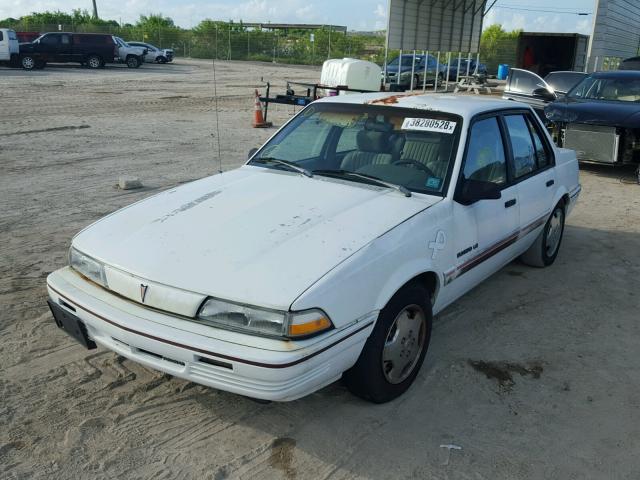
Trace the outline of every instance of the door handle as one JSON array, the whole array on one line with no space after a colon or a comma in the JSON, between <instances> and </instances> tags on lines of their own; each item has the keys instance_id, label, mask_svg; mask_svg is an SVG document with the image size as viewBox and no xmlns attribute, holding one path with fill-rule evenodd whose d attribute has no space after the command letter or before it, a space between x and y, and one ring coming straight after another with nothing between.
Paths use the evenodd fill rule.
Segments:
<instances>
[{"instance_id":1,"label":"door handle","mask_svg":"<svg viewBox=\"0 0 640 480\"><path fill-rule=\"evenodd\" d=\"M546 181L546 187L552 187L550 186L554 185L555 181L553 179Z\"/></svg>"},{"instance_id":2,"label":"door handle","mask_svg":"<svg viewBox=\"0 0 640 480\"><path fill-rule=\"evenodd\" d=\"M504 203L505 208L508 208L515 205L516 203L516 198L509 200Z\"/></svg>"}]
</instances>

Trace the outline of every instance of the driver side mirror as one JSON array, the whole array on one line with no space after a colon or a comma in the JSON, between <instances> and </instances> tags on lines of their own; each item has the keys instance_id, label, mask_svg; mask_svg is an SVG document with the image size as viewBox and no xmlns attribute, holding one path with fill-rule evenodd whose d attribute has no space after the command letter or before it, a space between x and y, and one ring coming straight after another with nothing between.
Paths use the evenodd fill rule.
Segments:
<instances>
[{"instance_id":1,"label":"driver side mirror","mask_svg":"<svg viewBox=\"0 0 640 480\"><path fill-rule=\"evenodd\" d=\"M494 183L463 178L462 183L460 187L454 196L455 201L464 205L470 205L480 200L496 200L501 198L501 193L500 186Z\"/></svg>"},{"instance_id":2,"label":"driver side mirror","mask_svg":"<svg viewBox=\"0 0 640 480\"><path fill-rule=\"evenodd\" d=\"M556 99L556 97L555 93L551 92L547 89L542 87L532 90L532 96L546 100L552 101Z\"/></svg>"},{"instance_id":3,"label":"driver side mirror","mask_svg":"<svg viewBox=\"0 0 640 480\"><path fill-rule=\"evenodd\" d=\"M247 157L247 159L250 159L258 150L259 149L254 147L249 150Z\"/></svg>"}]
</instances>

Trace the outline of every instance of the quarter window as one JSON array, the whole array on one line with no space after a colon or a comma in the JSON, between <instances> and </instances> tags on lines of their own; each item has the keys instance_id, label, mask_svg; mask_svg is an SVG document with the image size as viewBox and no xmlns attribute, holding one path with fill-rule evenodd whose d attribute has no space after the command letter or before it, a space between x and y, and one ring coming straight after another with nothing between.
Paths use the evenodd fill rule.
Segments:
<instances>
[{"instance_id":1,"label":"quarter window","mask_svg":"<svg viewBox=\"0 0 640 480\"><path fill-rule=\"evenodd\" d=\"M514 178L520 178L536 170L536 156L529 128L523 115L508 115L505 119L513 153L513 162Z\"/></svg>"},{"instance_id":2,"label":"quarter window","mask_svg":"<svg viewBox=\"0 0 640 480\"><path fill-rule=\"evenodd\" d=\"M507 179L506 168L506 160L502 138L497 118L491 117L477 122L473 125L470 136L464 168L464 175L466 179L488 182L500 185L505 184Z\"/></svg>"}]
</instances>

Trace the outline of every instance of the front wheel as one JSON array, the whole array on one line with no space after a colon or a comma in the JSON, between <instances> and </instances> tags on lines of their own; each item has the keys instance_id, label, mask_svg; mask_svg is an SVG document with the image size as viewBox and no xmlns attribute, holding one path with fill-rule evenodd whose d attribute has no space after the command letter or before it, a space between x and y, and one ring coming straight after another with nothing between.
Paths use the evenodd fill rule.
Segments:
<instances>
[{"instance_id":1,"label":"front wheel","mask_svg":"<svg viewBox=\"0 0 640 480\"><path fill-rule=\"evenodd\" d=\"M137 68L140 66L140 62L138 58L134 56L129 56L126 60L127 67L130 68Z\"/></svg>"},{"instance_id":2,"label":"front wheel","mask_svg":"<svg viewBox=\"0 0 640 480\"><path fill-rule=\"evenodd\" d=\"M97 55L89 55L86 60L86 63L88 67L92 69L96 69L101 68L103 62L101 57Z\"/></svg>"},{"instance_id":3,"label":"front wheel","mask_svg":"<svg viewBox=\"0 0 640 480\"><path fill-rule=\"evenodd\" d=\"M425 287L417 283L411 283L399 290L381 311L374 329L367 341L356 364L349 370L344 373L344 379L348 389L356 395L376 403L388 402L405 392L413 382L422 364L428 347L431 334L432 316L430 293Z\"/></svg>"},{"instance_id":4,"label":"front wheel","mask_svg":"<svg viewBox=\"0 0 640 480\"><path fill-rule=\"evenodd\" d=\"M562 201L554 209L543 230L532 245L520 258L525 264L536 267L545 267L553 264L558 254L563 234L565 222L565 210Z\"/></svg>"},{"instance_id":5,"label":"front wheel","mask_svg":"<svg viewBox=\"0 0 640 480\"><path fill-rule=\"evenodd\" d=\"M27 70L31 70L35 68L37 63L34 57L33 57L29 55L24 55L23 57L22 55L20 62L23 69Z\"/></svg>"},{"instance_id":6,"label":"front wheel","mask_svg":"<svg viewBox=\"0 0 640 480\"><path fill-rule=\"evenodd\" d=\"M167 63L167 59L165 57L161 56L162 57L159 57L157 61L159 62L157 63L163 64Z\"/></svg>"}]
</instances>

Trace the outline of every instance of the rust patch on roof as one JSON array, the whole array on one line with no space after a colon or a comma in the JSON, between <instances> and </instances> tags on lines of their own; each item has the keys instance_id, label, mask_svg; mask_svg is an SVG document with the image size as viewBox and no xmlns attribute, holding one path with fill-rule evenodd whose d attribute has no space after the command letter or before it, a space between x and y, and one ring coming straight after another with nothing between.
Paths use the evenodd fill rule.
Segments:
<instances>
[{"instance_id":1,"label":"rust patch on roof","mask_svg":"<svg viewBox=\"0 0 640 480\"><path fill-rule=\"evenodd\" d=\"M386 97L365 102L365 104L396 104L400 98L423 95L424 93L421 92L417 93L411 93L399 94Z\"/></svg>"}]
</instances>

